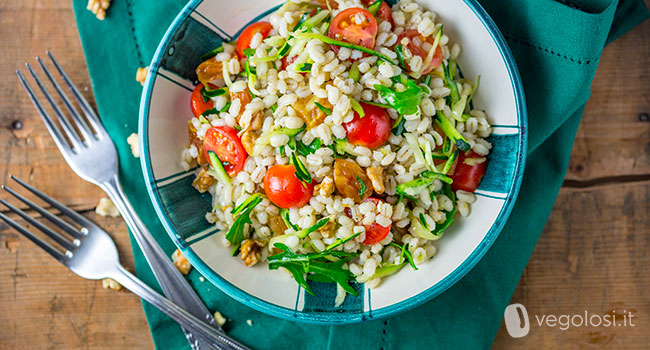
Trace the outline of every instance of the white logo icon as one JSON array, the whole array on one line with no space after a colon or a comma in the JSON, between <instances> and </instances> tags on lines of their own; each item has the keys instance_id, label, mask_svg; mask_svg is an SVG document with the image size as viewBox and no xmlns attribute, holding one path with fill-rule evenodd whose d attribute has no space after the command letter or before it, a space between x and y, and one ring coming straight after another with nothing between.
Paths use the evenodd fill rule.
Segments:
<instances>
[{"instance_id":1,"label":"white logo icon","mask_svg":"<svg viewBox=\"0 0 650 350\"><path fill-rule=\"evenodd\" d=\"M504 314L504 319L507 331L511 337L516 338L524 337L529 333L530 327L528 315L526 308L522 304L516 303L517 304L512 304L506 307Z\"/></svg>"}]
</instances>

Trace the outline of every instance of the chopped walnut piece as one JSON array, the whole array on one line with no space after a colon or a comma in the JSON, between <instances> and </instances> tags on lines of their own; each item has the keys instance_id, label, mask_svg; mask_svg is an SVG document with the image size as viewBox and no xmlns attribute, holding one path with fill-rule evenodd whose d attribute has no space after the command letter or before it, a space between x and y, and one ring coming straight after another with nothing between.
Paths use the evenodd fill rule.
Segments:
<instances>
[{"instance_id":1,"label":"chopped walnut piece","mask_svg":"<svg viewBox=\"0 0 650 350\"><path fill-rule=\"evenodd\" d=\"M104 197L102 198L101 198L95 209L95 212L101 216L107 217L115 217L120 216L120 214L118 210L110 199Z\"/></svg>"},{"instance_id":2,"label":"chopped walnut piece","mask_svg":"<svg viewBox=\"0 0 650 350\"><path fill-rule=\"evenodd\" d=\"M384 193L385 189L383 178L383 167L369 167L366 169L366 173L372 183L372 187L376 193L380 194Z\"/></svg>"},{"instance_id":3,"label":"chopped walnut piece","mask_svg":"<svg viewBox=\"0 0 650 350\"><path fill-rule=\"evenodd\" d=\"M149 67L140 67L137 69L136 76L136 81L141 83L141 85L144 85L148 72Z\"/></svg>"},{"instance_id":4,"label":"chopped walnut piece","mask_svg":"<svg viewBox=\"0 0 650 350\"><path fill-rule=\"evenodd\" d=\"M330 220L322 227L317 231L324 237L328 238L332 237L335 231L336 227L336 222L334 216L330 216L329 218Z\"/></svg>"},{"instance_id":5,"label":"chopped walnut piece","mask_svg":"<svg viewBox=\"0 0 650 350\"><path fill-rule=\"evenodd\" d=\"M247 91L249 90L247 88L246 90L238 92L234 92L230 91L230 98L231 102L235 102L233 101L238 100L240 101L240 106L239 113L235 116L235 120L239 125L239 118L241 117L245 110L246 105L248 105L252 100L251 94ZM253 123L252 119L251 121L251 125Z\"/></svg>"},{"instance_id":6,"label":"chopped walnut piece","mask_svg":"<svg viewBox=\"0 0 650 350\"><path fill-rule=\"evenodd\" d=\"M324 197L330 197L334 191L334 182L332 178L328 176L326 176L321 182L314 187L314 193L320 195Z\"/></svg>"},{"instance_id":7,"label":"chopped walnut piece","mask_svg":"<svg viewBox=\"0 0 650 350\"><path fill-rule=\"evenodd\" d=\"M188 135L190 143L196 147L198 151L197 164L199 165L203 165L207 163L207 161L204 156L203 151L203 141L197 136L197 131L191 121L188 122Z\"/></svg>"},{"instance_id":8,"label":"chopped walnut piece","mask_svg":"<svg viewBox=\"0 0 650 350\"><path fill-rule=\"evenodd\" d=\"M315 105L315 103L310 103L312 98L311 95L309 96L298 99L296 103L292 104L291 106L295 111L298 116L304 121L308 130L309 130L322 124L327 116L322 110ZM316 101L324 107L332 110L332 106L327 99L321 98Z\"/></svg>"},{"instance_id":9,"label":"chopped walnut piece","mask_svg":"<svg viewBox=\"0 0 650 350\"><path fill-rule=\"evenodd\" d=\"M256 131L250 130L246 130L241 136L241 142L244 148L248 154L252 154L255 142L259 138L260 134Z\"/></svg>"},{"instance_id":10,"label":"chopped walnut piece","mask_svg":"<svg viewBox=\"0 0 650 350\"><path fill-rule=\"evenodd\" d=\"M274 237L277 236L283 235L287 229L288 228L285 223L281 216L277 215L278 216L272 216L268 218L268 225L270 228L272 232Z\"/></svg>"},{"instance_id":11,"label":"chopped walnut piece","mask_svg":"<svg viewBox=\"0 0 650 350\"><path fill-rule=\"evenodd\" d=\"M106 279L102 279L102 287L105 289L112 289L118 291L122 290L124 288L118 282L110 278L104 278Z\"/></svg>"},{"instance_id":12,"label":"chopped walnut piece","mask_svg":"<svg viewBox=\"0 0 650 350\"><path fill-rule=\"evenodd\" d=\"M261 250L264 246L264 242L257 240L252 239L248 239L243 241L240 247L241 256L241 260L242 260L248 268L256 264L261 258Z\"/></svg>"},{"instance_id":13,"label":"chopped walnut piece","mask_svg":"<svg viewBox=\"0 0 650 350\"><path fill-rule=\"evenodd\" d=\"M373 190L372 184L364 171L355 161L347 159L336 159L334 165L334 181L337 191L344 197L353 199L355 203L361 203L363 199L367 198L372 194ZM365 187L364 191L361 190Z\"/></svg>"},{"instance_id":14,"label":"chopped walnut piece","mask_svg":"<svg viewBox=\"0 0 650 350\"><path fill-rule=\"evenodd\" d=\"M204 166L200 172L192 183L193 187L197 189L201 193L208 191L209 187L215 183L215 179L208 173L208 168Z\"/></svg>"},{"instance_id":15,"label":"chopped walnut piece","mask_svg":"<svg viewBox=\"0 0 650 350\"><path fill-rule=\"evenodd\" d=\"M138 133L132 133L127 139L127 143L130 145L132 153L135 158L139 158L140 154Z\"/></svg>"},{"instance_id":16,"label":"chopped walnut piece","mask_svg":"<svg viewBox=\"0 0 650 350\"><path fill-rule=\"evenodd\" d=\"M181 274L186 275L189 273L192 266L186 258L184 257L179 249L177 249L172 255L172 259L173 263L179 271Z\"/></svg>"},{"instance_id":17,"label":"chopped walnut piece","mask_svg":"<svg viewBox=\"0 0 650 350\"><path fill-rule=\"evenodd\" d=\"M218 311L217 310L214 314L214 318L218 325L220 326L224 326L227 321L227 319Z\"/></svg>"},{"instance_id":18,"label":"chopped walnut piece","mask_svg":"<svg viewBox=\"0 0 650 350\"><path fill-rule=\"evenodd\" d=\"M91 11L92 13L96 15L97 19L101 20L105 20L106 11L109 7L111 2L111 0L89 0L88 2L87 9Z\"/></svg>"},{"instance_id":19,"label":"chopped walnut piece","mask_svg":"<svg viewBox=\"0 0 650 350\"><path fill-rule=\"evenodd\" d=\"M210 82L223 78L223 63L216 60L216 56L203 62L197 67L196 72L199 81L205 85Z\"/></svg>"}]
</instances>

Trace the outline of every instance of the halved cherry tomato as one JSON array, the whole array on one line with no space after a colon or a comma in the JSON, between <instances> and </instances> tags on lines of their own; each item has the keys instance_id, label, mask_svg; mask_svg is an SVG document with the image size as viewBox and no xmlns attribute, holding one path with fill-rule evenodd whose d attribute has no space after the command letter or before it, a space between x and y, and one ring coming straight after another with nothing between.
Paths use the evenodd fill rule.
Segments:
<instances>
[{"instance_id":1,"label":"halved cherry tomato","mask_svg":"<svg viewBox=\"0 0 650 350\"><path fill-rule=\"evenodd\" d=\"M391 121L387 112L382 108L377 106L364 103L360 103L365 115L362 119L356 111L354 114L354 120L343 124L347 134L347 138L350 143L363 146L370 148L375 148L384 144L388 139L391 133Z\"/></svg>"},{"instance_id":2,"label":"halved cherry tomato","mask_svg":"<svg viewBox=\"0 0 650 350\"><path fill-rule=\"evenodd\" d=\"M245 58L244 49L250 48L250 43L252 39L255 34L260 33L264 39L268 36L273 27L269 22L257 22L250 25L244 29L237 40L236 47L236 51L240 59Z\"/></svg>"},{"instance_id":3,"label":"halved cherry tomato","mask_svg":"<svg viewBox=\"0 0 650 350\"><path fill-rule=\"evenodd\" d=\"M386 227L382 226L375 222L371 223L373 224L368 225L364 225L365 229L365 239L362 243L366 245L371 245L376 244L380 242L387 237L391 230L391 226ZM377 205L384 202L381 199L372 197L367 198L363 201L366 202L368 201L376 203L374 204Z\"/></svg>"},{"instance_id":4,"label":"halved cherry tomato","mask_svg":"<svg viewBox=\"0 0 650 350\"><path fill-rule=\"evenodd\" d=\"M429 52L413 41L417 37L421 43L427 42L432 45L433 45L435 39L431 36L425 38L415 29L410 29L405 31L397 37L396 45L401 44L402 38L408 38L409 42L407 46L408 50L413 54L421 57L424 62ZM428 67L423 70L423 74L427 74L441 64L443 57L442 47L438 45L435 51L431 62Z\"/></svg>"},{"instance_id":5,"label":"halved cherry tomato","mask_svg":"<svg viewBox=\"0 0 650 350\"><path fill-rule=\"evenodd\" d=\"M202 96L201 91L204 85L200 82L194 89L191 95L190 107L192 112L195 117L198 117L208 110L214 108L214 101L210 99L206 102L204 101ZM212 84L207 85L212 89L218 88Z\"/></svg>"},{"instance_id":6,"label":"halved cherry tomato","mask_svg":"<svg viewBox=\"0 0 650 350\"><path fill-rule=\"evenodd\" d=\"M210 160L209 151L213 151L222 163L227 174L231 177L235 175L243 169L247 154L239 138L235 129L227 126L219 126L217 127L212 127L206 132L203 150L205 159Z\"/></svg>"},{"instance_id":7,"label":"halved cherry tomato","mask_svg":"<svg viewBox=\"0 0 650 350\"><path fill-rule=\"evenodd\" d=\"M462 190L470 192L474 192L478 187L487 169L487 160L481 163L473 165L465 163L465 160L469 158L483 158L472 150L468 152L460 152L453 175L451 177L454 182L450 185L454 191L458 190Z\"/></svg>"},{"instance_id":8,"label":"halved cherry tomato","mask_svg":"<svg viewBox=\"0 0 650 350\"><path fill-rule=\"evenodd\" d=\"M282 66L282 70L286 70L288 66L292 64L297 58L299 56L295 56L291 57L286 56L281 59Z\"/></svg>"},{"instance_id":9,"label":"halved cherry tomato","mask_svg":"<svg viewBox=\"0 0 650 350\"><path fill-rule=\"evenodd\" d=\"M342 11L334 17L329 27L328 36L334 39L347 42L353 44L363 46L372 50L375 45L375 40L377 33L377 24L376 20L372 14L366 10L361 8L349 8ZM331 45L333 51L338 52L340 46Z\"/></svg>"},{"instance_id":10,"label":"halved cherry tomato","mask_svg":"<svg viewBox=\"0 0 650 350\"><path fill-rule=\"evenodd\" d=\"M313 194L314 182L310 184L304 185L295 175L296 170L294 165L274 165L267 170L264 179L264 189L267 196L271 202L282 208L286 208L301 207L308 203Z\"/></svg>"},{"instance_id":11,"label":"halved cherry tomato","mask_svg":"<svg viewBox=\"0 0 650 350\"><path fill-rule=\"evenodd\" d=\"M377 14L377 17L388 21L392 24L393 24L392 16L392 12L390 6L385 2L387 1L383 0L379 10ZM373 4L376 0L362 0L362 3L367 7L368 7Z\"/></svg>"}]
</instances>

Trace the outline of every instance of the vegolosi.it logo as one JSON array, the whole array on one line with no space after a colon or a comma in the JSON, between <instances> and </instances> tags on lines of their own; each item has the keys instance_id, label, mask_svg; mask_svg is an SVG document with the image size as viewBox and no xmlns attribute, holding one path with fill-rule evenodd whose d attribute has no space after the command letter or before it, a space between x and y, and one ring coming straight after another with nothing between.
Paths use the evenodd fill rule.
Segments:
<instances>
[{"instance_id":1,"label":"vegolosi.it logo","mask_svg":"<svg viewBox=\"0 0 650 350\"><path fill-rule=\"evenodd\" d=\"M534 319L539 327L556 327L563 331L573 327L634 327L633 318L635 315L623 309L623 313L617 315L615 311L603 315L599 314L590 314L586 310L584 314L542 315L534 315ZM512 338L520 338L526 336L530 330L530 321L527 310L524 305L518 303L507 306L504 312L504 320L507 331Z\"/></svg>"},{"instance_id":2,"label":"vegolosi.it logo","mask_svg":"<svg viewBox=\"0 0 650 350\"><path fill-rule=\"evenodd\" d=\"M506 307L504 314L504 320L506 327L506 329L510 336L514 338L519 338L524 336L528 334L530 329L530 325L527 310L522 304L516 303L517 304L512 304Z\"/></svg>"}]
</instances>

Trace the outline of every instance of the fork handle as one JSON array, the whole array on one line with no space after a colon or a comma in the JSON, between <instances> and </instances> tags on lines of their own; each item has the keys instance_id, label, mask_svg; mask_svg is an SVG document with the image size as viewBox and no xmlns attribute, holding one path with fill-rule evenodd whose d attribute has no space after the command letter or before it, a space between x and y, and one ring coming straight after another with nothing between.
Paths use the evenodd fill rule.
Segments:
<instances>
[{"instance_id":1,"label":"fork handle","mask_svg":"<svg viewBox=\"0 0 650 350\"><path fill-rule=\"evenodd\" d=\"M109 277L115 280L127 289L134 293L154 306L198 337L204 342L217 349L250 349L212 327L176 304L165 298L121 266L119 265L113 275Z\"/></svg>"},{"instance_id":2,"label":"fork handle","mask_svg":"<svg viewBox=\"0 0 650 350\"><path fill-rule=\"evenodd\" d=\"M207 308L196 294L187 281L172 263L170 258L166 255L142 222L126 197L119 182L117 175L100 186L108 195L121 213L143 253L165 295L171 300L185 309L195 316L209 323L214 327L222 331ZM192 335L184 330L186 336L192 347L196 350L196 345ZM208 350L212 348L198 340L198 348ZM247 349L244 347L238 347L235 342L231 349L240 350Z\"/></svg>"}]
</instances>

